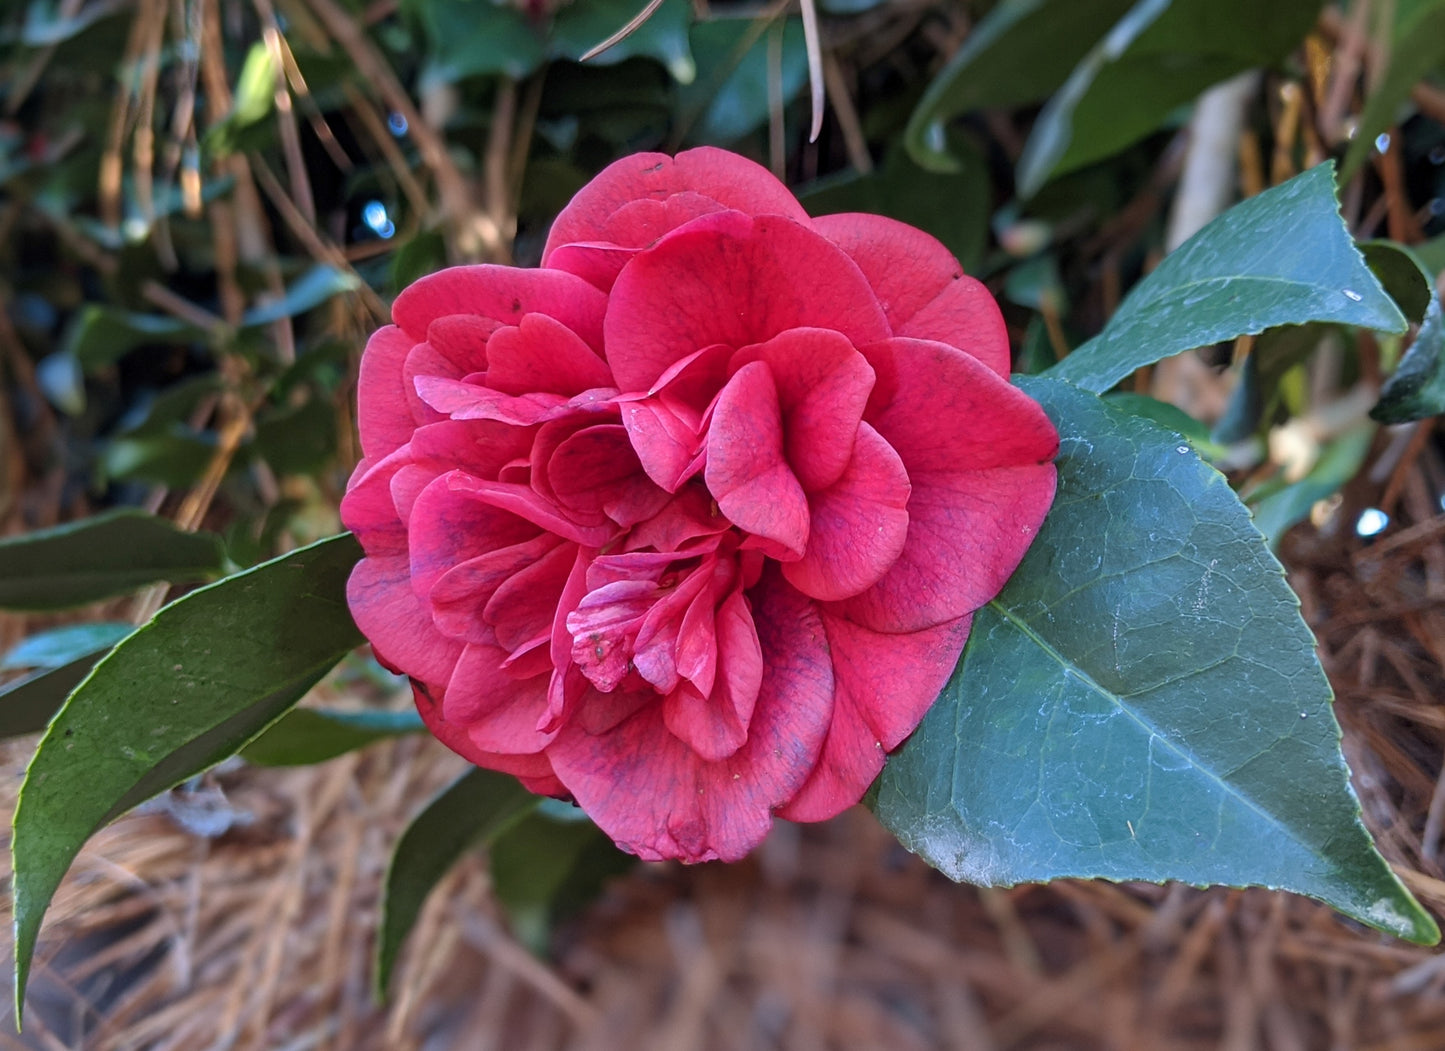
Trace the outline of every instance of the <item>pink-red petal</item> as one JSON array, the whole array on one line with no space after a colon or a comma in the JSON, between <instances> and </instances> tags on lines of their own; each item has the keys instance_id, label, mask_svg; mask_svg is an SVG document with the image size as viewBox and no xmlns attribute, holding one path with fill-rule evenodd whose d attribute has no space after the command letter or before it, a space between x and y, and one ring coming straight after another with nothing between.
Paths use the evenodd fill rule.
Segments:
<instances>
[{"instance_id":1,"label":"pink-red petal","mask_svg":"<svg viewBox=\"0 0 1445 1051\"><path fill-rule=\"evenodd\" d=\"M525 269L485 264L449 268L419 279L399 295L392 305L393 321L419 342L427 338L428 327L437 319L451 315L474 315L515 326L525 314L538 313L550 316L580 336L591 348L600 353L602 345L601 323L607 308L607 296L584 280L561 270Z\"/></svg>"},{"instance_id":2,"label":"pink-red petal","mask_svg":"<svg viewBox=\"0 0 1445 1051\"><path fill-rule=\"evenodd\" d=\"M487 354L487 386L505 393L519 396L536 393L551 393L570 397L592 388L607 388L613 385L611 374L603 360L578 336L559 322L543 314L530 314L523 317L517 326L499 329L491 338Z\"/></svg>"},{"instance_id":3,"label":"pink-red petal","mask_svg":"<svg viewBox=\"0 0 1445 1051\"><path fill-rule=\"evenodd\" d=\"M553 223L543 254L543 266L560 266L554 254L563 246L576 242L603 242L634 249L643 248L681 223L723 207L754 215L778 214L806 224L810 220L793 195L767 169L734 153L710 147L702 147L670 156L658 153L638 153L613 163L581 189Z\"/></svg>"},{"instance_id":4,"label":"pink-red petal","mask_svg":"<svg viewBox=\"0 0 1445 1051\"><path fill-rule=\"evenodd\" d=\"M832 485L842 474L852 456L854 437L874 384L874 373L866 360L841 333L828 329L801 328L785 331L764 344L739 350L732 360L734 368L755 360L765 361L773 374L784 419L786 459L800 483L809 492Z\"/></svg>"},{"instance_id":5,"label":"pink-red petal","mask_svg":"<svg viewBox=\"0 0 1445 1051\"><path fill-rule=\"evenodd\" d=\"M630 260L611 291L605 327L608 361L622 391L648 391L669 366L701 348L720 343L736 348L764 342L793 327L833 328L857 345L885 338L890 332L884 313L859 269L840 249L805 225L779 216L750 217L731 210L708 215L682 226Z\"/></svg>"},{"instance_id":6,"label":"pink-red petal","mask_svg":"<svg viewBox=\"0 0 1445 1051\"><path fill-rule=\"evenodd\" d=\"M954 346L983 362L994 373L1007 379L1010 369L1010 354L1006 326L995 301L982 284L965 274L953 256L938 240L918 229L890 218L862 213L847 213L820 217L814 221L815 228L845 251L861 269L884 307L894 335L935 340Z\"/></svg>"},{"instance_id":7,"label":"pink-red petal","mask_svg":"<svg viewBox=\"0 0 1445 1051\"><path fill-rule=\"evenodd\" d=\"M807 543L809 527L807 498L784 458L782 429L777 390L766 362L752 362L738 371L722 391L713 414L707 440L706 484L724 515L740 529L780 546L783 557L801 558Z\"/></svg>"},{"instance_id":8,"label":"pink-red petal","mask_svg":"<svg viewBox=\"0 0 1445 1051\"><path fill-rule=\"evenodd\" d=\"M836 601L859 594L880 580L903 551L909 527L908 503L911 490L908 475L896 452L868 424L858 424L854 454L842 476L827 489L809 495L810 531L802 559L782 564L784 577L803 593L820 601Z\"/></svg>"},{"instance_id":9,"label":"pink-red petal","mask_svg":"<svg viewBox=\"0 0 1445 1051\"><path fill-rule=\"evenodd\" d=\"M547 750L555 771L586 812L623 848L647 860L679 859L689 862L739 859L761 842L772 823L772 810L791 798L816 764L832 712L834 684L822 622L815 605L774 575L763 580L754 594L755 618L764 667L763 677L746 744L727 760L707 762L667 729L659 705L646 705L609 731L593 735L570 723Z\"/></svg>"}]
</instances>

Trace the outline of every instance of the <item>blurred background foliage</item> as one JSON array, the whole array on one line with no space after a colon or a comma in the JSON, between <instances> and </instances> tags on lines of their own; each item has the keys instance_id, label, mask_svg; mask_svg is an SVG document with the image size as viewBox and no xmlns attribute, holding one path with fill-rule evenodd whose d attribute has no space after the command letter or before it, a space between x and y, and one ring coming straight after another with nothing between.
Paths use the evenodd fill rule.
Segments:
<instances>
[{"instance_id":1,"label":"blurred background foliage","mask_svg":"<svg viewBox=\"0 0 1445 1051\"><path fill-rule=\"evenodd\" d=\"M219 527L240 566L336 529L335 504L356 454L348 404L356 357L397 289L440 266L471 261L535 263L552 215L595 171L626 152L719 143L758 158L791 183L814 212L865 209L928 228L1005 300L1024 370L1043 365L1098 330L1125 291L1167 248L1194 100L1216 81L1258 68L1237 96L1238 188L1230 165L1219 208L1332 156L1344 160L1346 214L1356 234L1414 246L1432 275L1445 259L1445 96L1437 82L1445 52L1445 2L1405 0L1391 4L1198 0L1003 0L997 3L822 0L820 71L826 110L818 141L807 142L809 61L800 19L791 5L667 0L629 37L585 63L578 59L639 12L635 0L28 0L0 20L0 336L7 384L0 510L19 527L38 528L117 504L164 512L184 528ZM1317 346L1328 345L1342 382L1389 372L1402 349L1324 330L1268 339L1269 356L1216 350L1241 376L1180 407L1211 425L1225 466L1267 466L1267 425L1309 414L1312 388L1304 371ZM1133 388L1182 400L1140 377Z\"/></svg>"}]
</instances>

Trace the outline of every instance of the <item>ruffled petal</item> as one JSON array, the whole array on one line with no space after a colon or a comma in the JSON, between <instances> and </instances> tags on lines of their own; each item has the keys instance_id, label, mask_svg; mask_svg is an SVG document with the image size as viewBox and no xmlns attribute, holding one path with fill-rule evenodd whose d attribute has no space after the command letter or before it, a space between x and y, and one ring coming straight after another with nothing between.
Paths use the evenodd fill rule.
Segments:
<instances>
[{"instance_id":1,"label":"ruffled petal","mask_svg":"<svg viewBox=\"0 0 1445 1051\"><path fill-rule=\"evenodd\" d=\"M889 218L863 213L847 213L821 217L813 221L816 229L846 252L863 271L883 307L895 335L941 341L972 355L998 375L1007 379L1010 371L1010 352L1006 327L996 302L980 282L964 274L957 261L942 243L921 230Z\"/></svg>"},{"instance_id":2,"label":"ruffled petal","mask_svg":"<svg viewBox=\"0 0 1445 1051\"><path fill-rule=\"evenodd\" d=\"M749 217L733 210L705 216L673 231L628 263L611 291L605 327L608 360L621 391L648 391L669 366L699 349L719 342L735 348L766 342L787 329L807 327L835 329L857 346L891 334L883 311L862 274L844 252L803 224L778 216Z\"/></svg>"},{"instance_id":3,"label":"ruffled petal","mask_svg":"<svg viewBox=\"0 0 1445 1051\"><path fill-rule=\"evenodd\" d=\"M833 601L857 595L880 580L902 553L908 532L910 480L898 455L868 424L859 424L854 454L843 475L831 487L809 496L810 532L802 559L782 564L784 578L805 594L818 600Z\"/></svg>"},{"instance_id":4,"label":"ruffled petal","mask_svg":"<svg viewBox=\"0 0 1445 1051\"><path fill-rule=\"evenodd\" d=\"M487 386L504 393L516 395L551 393L571 397L589 389L613 387L611 374L603 360L577 335L553 318L540 314L531 314L523 317L517 326L500 329L491 337L487 354Z\"/></svg>"},{"instance_id":5,"label":"ruffled petal","mask_svg":"<svg viewBox=\"0 0 1445 1051\"><path fill-rule=\"evenodd\" d=\"M786 331L764 344L739 350L732 360L734 368L758 359L767 362L774 378L784 419L786 460L805 490L810 492L832 485L843 473L853 455L854 438L874 383L874 373L867 361L842 334L828 329L803 328Z\"/></svg>"},{"instance_id":6,"label":"ruffled petal","mask_svg":"<svg viewBox=\"0 0 1445 1051\"><path fill-rule=\"evenodd\" d=\"M800 558L808 541L809 521L807 498L783 456L783 442L778 395L768 365L756 361L741 368L723 389L712 417L707 440L706 484L724 515L738 527L781 548L776 554L786 558Z\"/></svg>"},{"instance_id":7,"label":"ruffled petal","mask_svg":"<svg viewBox=\"0 0 1445 1051\"><path fill-rule=\"evenodd\" d=\"M739 859L761 842L771 825L773 809L791 799L816 764L832 713L834 682L821 619L815 605L774 575L764 578L752 596L764 671L745 746L725 760L709 762L667 729L659 704L645 705L609 731L591 735L575 724L566 725L547 751L558 776L597 824L623 848L647 860L680 859L687 862Z\"/></svg>"},{"instance_id":8,"label":"ruffled petal","mask_svg":"<svg viewBox=\"0 0 1445 1051\"><path fill-rule=\"evenodd\" d=\"M392 306L393 321L418 342L426 340L429 327L435 320L452 315L474 315L515 326L525 314L538 313L552 317L582 338L595 351L602 352L602 321L607 308L607 296L587 282L565 271L480 264L449 268L419 279L398 295Z\"/></svg>"},{"instance_id":9,"label":"ruffled petal","mask_svg":"<svg viewBox=\"0 0 1445 1051\"><path fill-rule=\"evenodd\" d=\"M364 557L354 568L348 580L347 593L349 607L357 626L386 664L411 677L430 683L446 683L464 647L455 640L447 637L438 630L413 590L408 561L404 556Z\"/></svg>"},{"instance_id":10,"label":"ruffled petal","mask_svg":"<svg viewBox=\"0 0 1445 1051\"><path fill-rule=\"evenodd\" d=\"M952 674L969 634L971 614L924 631L901 634L879 634L836 616L824 606L823 621L827 632L837 686L834 712L820 760L801 790L777 814L789 820L807 822L825 820L858 802L884 766L885 754L894 750L915 729Z\"/></svg>"},{"instance_id":11,"label":"ruffled petal","mask_svg":"<svg viewBox=\"0 0 1445 1051\"><path fill-rule=\"evenodd\" d=\"M441 708L444 721L463 729L475 747L486 752L501 754L525 754L542 752L555 736L539 732L536 727L546 708L546 679L542 677L519 680L506 673L503 666L508 656L506 650L486 645L467 645L444 691Z\"/></svg>"},{"instance_id":12,"label":"ruffled petal","mask_svg":"<svg viewBox=\"0 0 1445 1051\"><path fill-rule=\"evenodd\" d=\"M565 798L569 793L555 775L545 753L506 755L488 752L476 746L464 729L446 721L441 712L440 693L422 683L413 682L414 698L418 712L431 733L448 748L473 764L517 777L527 790L537 794Z\"/></svg>"},{"instance_id":13,"label":"ruffled petal","mask_svg":"<svg viewBox=\"0 0 1445 1051\"><path fill-rule=\"evenodd\" d=\"M383 457L407 442L416 426L423 421L414 415L404 382L403 369L415 341L397 326L384 326L372 335L362 356L359 372L357 394L357 420L363 454L368 457Z\"/></svg>"},{"instance_id":14,"label":"ruffled petal","mask_svg":"<svg viewBox=\"0 0 1445 1051\"><path fill-rule=\"evenodd\" d=\"M581 189L553 223L542 257L543 266L573 269L606 290L626 259L617 260L615 270L601 254L568 253L567 248L577 243L596 243L626 250L643 248L686 221L725 208L754 215L777 214L805 224L809 217L793 195L767 169L734 153L704 146L673 156L657 153L638 153L613 163Z\"/></svg>"}]
</instances>

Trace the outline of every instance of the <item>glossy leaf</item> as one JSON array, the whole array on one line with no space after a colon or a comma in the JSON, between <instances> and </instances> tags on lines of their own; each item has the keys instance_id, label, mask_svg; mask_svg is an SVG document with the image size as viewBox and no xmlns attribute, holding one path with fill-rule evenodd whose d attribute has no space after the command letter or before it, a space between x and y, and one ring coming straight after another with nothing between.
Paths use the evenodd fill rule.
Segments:
<instances>
[{"instance_id":1,"label":"glossy leaf","mask_svg":"<svg viewBox=\"0 0 1445 1051\"><path fill-rule=\"evenodd\" d=\"M998 598L977 613L962 662L921 726L884 768L875 803L877 815L910 848L954 879L994 886L1070 877L1268 886L1310 895L1371 926L1426 944L1440 932L1374 849L1348 781L1330 690L1293 592L1228 483L1173 434L1065 384L1035 379L1021 382L1061 429L1058 498L1023 563Z\"/></svg>"},{"instance_id":2,"label":"glossy leaf","mask_svg":"<svg viewBox=\"0 0 1445 1051\"><path fill-rule=\"evenodd\" d=\"M378 996L384 997L400 948L419 915L429 892L463 854L475 847L489 843L542 802L508 775L473 767L427 804L397 841L384 882L381 926L377 939L374 986Z\"/></svg>"},{"instance_id":3,"label":"glossy leaf","mask_svg":"<svg viewBox=\"0 0 1445 1051\"><path fill-rule=\"evenodd\" d=\"M31 673L0 685L0 739L42 731L74 688L110 648L134 629L127 623L98 622L61 627L29 637L11 649L0 662L0 669L34 669Z\"/></svg>"},{"instance_id":4,"label":"glossy leaf","mask_svg":"<svg viewBox=\"0 0 1445 1051\"><path fill-rule=\"evenodd\" d=\"M324 540L191 593L165 607L95 666L51 723L27 770L14 820L13 850L17 1018L40 922L54 892L81 847L94 832L135 805L234 754L303 696L338 660L362 641L351 619L345 600L345 580L360 555L359 544L347 534Z\"/></svg>"},{"instance_id":5,"label":"glossy leaf","mask_svg":"<svg viewBox=\"0 0 1445 1051\"><path fill-rule=\"evenodd\" d=\"M1040 113L1017 165L1019 194L1028 198L1050 178L1109 156L1161 126L1177 107L1194 99L1207 88L1245 70L1275 63L1295 48L1318 14L1322 0L1274 0L1266 5L1254 0L1139 0L1087 54Z\"/></svg>"},{"instance_id":6,"label":"glossy leaf","mask_svg":"<svg viewBox=\"0 0 1445 1051\"><path fill-rule=\"evenodd\" d=\"M494 894L507 913L515 936L536 954L545 954L554 925L579 911L598 896L608 879L632 869L638 859L619 850L589 819L559 819L548 813L545 803L499 836L488 851Z\"/></svg>"},{"instance_id":7,"label":"glossy leaf","mask_svg":"<svg viewBox=\"0 0 1445 1051\"><path fill-rule=\"evenodd\" d=\"M693 82L678 88L677 98L691 141L722 144L734 142L761 126L768 120L770 83L769 38L781 31L781 95L785 104L799 95L807 81L808 71L801 20L794 17L759 31L747 20L721 20L694 24L690 37L699 68Z\"/></svg>"},{"instance_id":8,"label":"glossy leaf","mask_svg":"<svg viewBox=\"0 0 1445 1051\"><path fill-rule=\"evenodd\" d=\"M1445 333L1440 300L1436 297L1431 300L1425 319L1413 342L1394 373L1383 387L1379 401L1371 411L1371 416L1381 422L1393 424L1413 421L1445 413Z\"/></svg>"},{"instance_id":9,"label":"glossy leaf","mask_svg":"<svg viewBox=\"0 0 1445 1051\"><path fill-rule=\"evenodd\" d=\"M1070 70L1129 8L1133 0L1002 0L972 29L964 43L932 81L908 121L904 141L915 162L934 171L955 171L961 163L948 149L942 125L952 117L979 109L1014 107L1044 100L1064 82Z\"/></svg>"},{"instance_id":10,"label":"glossy leaf","mask_svg":"<svg viewBox=\"0 0 1445 1051\"><path fill-rule=\"evenodd\" d=\"M1406 423L1445 413L1445 328L1438 291L1429 263L1414 250L1391 242L1373 242L1364 246L1372 266L1410 317L1420 323L1413 341L1394 372L1384 385L1378 402L1371 410L1372 419L1389 424Z\"/></svg>"},{"instance_id":11,"label":"glossy leaf","mask_svg":"<svg viewBox=\"0 0 1445 1051\"><path fill-rule=\"evenodd\" d=\"M186 533L162 518L132 508L104 513L75 523L0 540L0 609L47 610L76 606L122 594L159 581L191 581L219 576L227 564L221 539L212 533Z\"/></svg>"},{"instance_id":12,"label":"glossy leaf","mask_svg":"<svg viewBox=\"0 0 1445 1051\"><path fill-rule=\"evenodd\" d=\"M1277 326L1329 321L1394 332L1405 331L1406 320L1355 249L1337 209L1331 165L1326 163L1237 205L1207 225L1136 285L1099 335L1077 349L1046 374L1100 394L1140 367L1181 352Z\"/></svg>"},{"instance_id":13,"label":"glossy leaf","mask_svg":"<svg viewBox=\"0 0 1445 1051\"><path fill-rule=\"evenodd\" d=\"M1368 157L1378 136L1394 125L1399 110L1421 78L1445 62L1445 0L1417 0L1412 3L1392 4L1384 9L1396 11L1395 23L1390 34L1388 61L1382 76L1374 81L1364 108L1357 122L1349 149L1342 165L1342 175L1345 180L1351 178Z\"/></svg>"},{"instance_id":14,"label":"glossy leaf","mask_svg":"<svg viewBox=\"0 0 1445 1051\"><path fill-rule=\"evenodd\" d=\"M625 38L588 61L593 64L612 65L634 57L649 57L661 62L679 83L690 83L697 75L689 40L689 29L694 17L691 0L664 0L645 22ZM645 0L590 0L590 2L564 6L558 12L551 32L550 49L554 55L575 61L629 22L644 6Z\"/></svg>"},{"instance_id":15,"label":"glossy leaf","mask_svg":"<svg viewBox=\"0 0 1445 1051\"><path fill-rule=\"evenodd\" d=\"M295 708L288 712L239 753L248 761L261 766L295 766L319 763L384 739L425 731L425 726L415 711L345 711L310 708Z\"/></svg>"}]
</instances>

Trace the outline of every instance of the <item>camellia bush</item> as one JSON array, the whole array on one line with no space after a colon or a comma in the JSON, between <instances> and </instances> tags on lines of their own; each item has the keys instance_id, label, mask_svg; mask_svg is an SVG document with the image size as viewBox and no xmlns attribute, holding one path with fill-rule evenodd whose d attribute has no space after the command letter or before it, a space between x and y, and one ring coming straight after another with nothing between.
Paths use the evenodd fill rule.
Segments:
<instances>
[{"instance_id":1,"label":"camellia bush","mask_svg":"<svg viewBox=\"0 0 1445 1051\"><path fill-rule=\"evenodd\" d=\"M399 293L356 345L222 374L217 400L255 394L229 451L279 463L297 447L296 418L335 390L349 409L321 426L350 430L350 391L307 356L360 350L354 407L359 453L338 506L343 531L270 558L239 559L242 544L128 507L0 542L0 607L59 610L167 582L211 581L158 608L143 624L82 623L36 636L6 662L33 672L4 685L0 730L41 732L13 822L18 996L50 898L86 839L123 812L237 754L261 766L320 761L390 736L427 730L475 767L425 807L395 848L378 948L380 988L430 888L466 849L490 846L500 894L586 893L631 857L733 862L759 845L775 820L819 822L861 802L909 849L954 880L990 886L1073 877L1263 886L1314 896L1363 925L1427 944L1440 932L1374 848L1349 781L1329 685L1270 541L1331 489L1288 490L1255 520L1215 462L1223 441L1181 411L1118 386L1164 358L1253 335L1256 389L1277 335L1331 329L1408 345L1372 411L1388 423L1445 411L1439 300L1427 261L1397 240L1356 245L1338 210L1335 159L1325 159L1235 205L1144 272L1092 337L1041 358L1038 323L1020 351L982 274L1023 300L1030 260L986 258L982 232L950 226L969 195L919 206L932 181L988 169L965 115L1042 103L1016 165L1017 195L995 229L1023 237L1030 200L1157 137L1176 109L1225 76L1282 61L1316 22L1319 3L996 3L894 123L883 168L799 196L752 156L771 104L805 117L806 46L790 22L692 21L690 4L664 0L650 20L603 58L616 86L674 78L701 139L737 146L637 152L620 141L669 144L633 123L584 183L552 198L532 264L459 262L420 229L388 281ZM580 76L579 54L623 19L592 29L585 0L549 13L483 4L496 53L460 42L461 2L403 5L426 56L415 83L448 99L484 80ZM411 685L417 713L296 705L362 643ZM301 317L359 288L354 271L328 263L224 330L231 362L280 318ZM95 306L46 375L85 370L100 346L201 337ZM565 145L608 126L595 112L567 123L538 94L532 114L553 153L521 168L521 192L584 162ZM113 475L177 469L176 450L142 425L109 446ZM1352 172L1417 75L1382 84L1338 158ZM219 158L266 149L238 97L205 146ZM781 68L749 74L750 50L775 31ZM840 21L874 5L822 5ZM1039 294L1035 320L1057 322L1057 308ZM284 54L261 92L285 80ZM240 445L246 426L273 444ZM638 98L609 113L646 114ZM1245 431L1268 421L1256 401Z\"/></svg>"}]
</instances>

